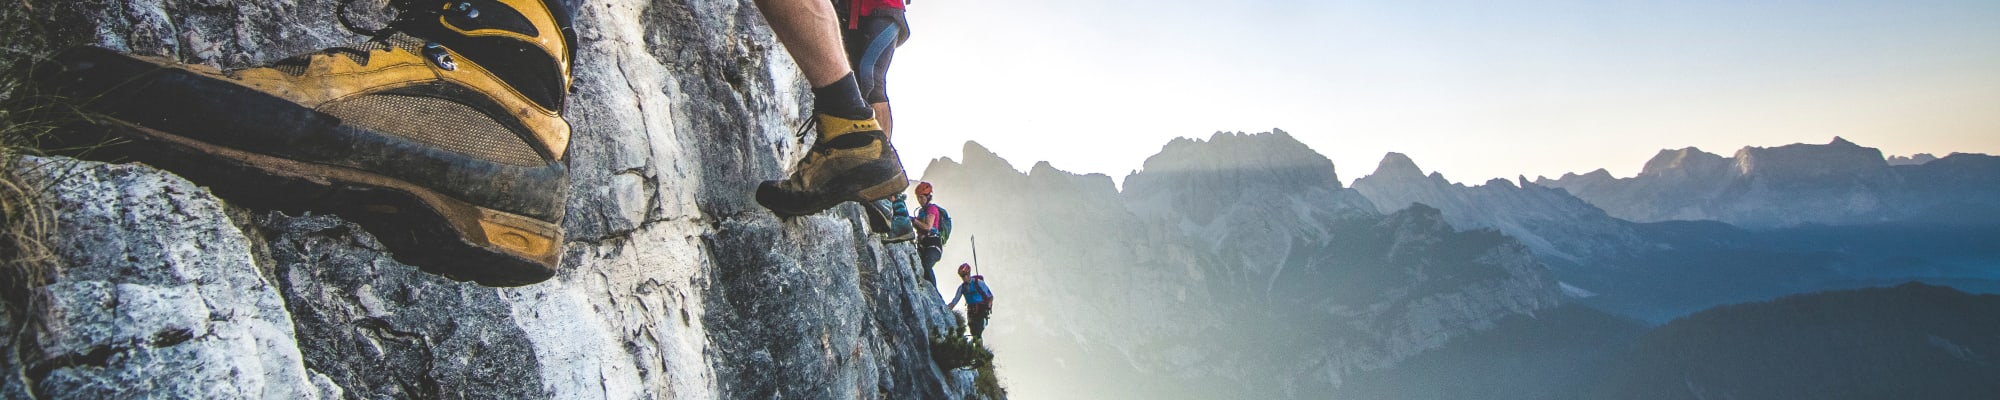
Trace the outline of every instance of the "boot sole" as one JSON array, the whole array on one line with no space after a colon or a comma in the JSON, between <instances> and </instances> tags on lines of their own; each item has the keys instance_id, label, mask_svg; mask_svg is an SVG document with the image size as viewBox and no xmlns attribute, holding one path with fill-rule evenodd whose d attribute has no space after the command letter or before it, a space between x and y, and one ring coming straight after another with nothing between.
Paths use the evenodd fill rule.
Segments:
<instances>
[{"instance_id":1,"label":"boot sole","mask_svg":"<svg viewBox=\"0 0 2000 400\"><path fill-rule=\"evenodd\" d=\"M252 207L285 210L330 211L359 223L385 245L396 260L445 277L490 286L516 286L543 282L554 275L563 241L560 226L523 216L473 205L406 181L352 168L305 162L239 150L172 134L119 120L107 120L94 125L135 142L99 149L167 169L204 185L233 202Z\"/></svg>"},{"instance_id":2,"label":"boot sole","mask_svg":"<svg viewBox=\"0 0 2000 400\"><path fill-rule=\"evenodd\" d=\"M816 214L848 201L863 202L885 199L904 190L908 186L906 173L899 170L892 178L857 191L855 196L842 198L829 198L816 202L806 203L795 208L789 207L774 207L764 197L769 196L796 196L776 194L783 192L773 186L777 181L765 181L758 189L758 202L777 215L788 217ZM864 208L872 207L863 203Z\"/></svg>"},{"instance_id":3,"label":"boot sole","mask_svg":"<svg viewBox=\"0 0 2000 400\"><path fill-rule=\"evenodd\" d=\"M850 200L854 201L874 201L888 198L905 190L908 186L908 179L905 172L899 171L894 178L879 184L870 187L859 192L859 198Z\"/></svg>"}]
</instances>

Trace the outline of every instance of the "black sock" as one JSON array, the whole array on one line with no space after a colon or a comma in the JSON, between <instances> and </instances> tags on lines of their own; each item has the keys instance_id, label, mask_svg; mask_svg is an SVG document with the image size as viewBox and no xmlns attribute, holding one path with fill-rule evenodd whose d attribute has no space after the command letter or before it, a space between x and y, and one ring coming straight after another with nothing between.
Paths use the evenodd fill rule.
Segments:
<instances>
[{"instance_id":1,"label":"black sock","mask_svg":"<svg viewBox=\"0 0 2000 400\"><path fill-rule=\"evenodd\" d=\"M862 97L854 74L851 72L842 78L828 85L812 89L814 97L814 111L842 118L857 120L873 118L873 111Z\"/></svg>"}]
</instances>

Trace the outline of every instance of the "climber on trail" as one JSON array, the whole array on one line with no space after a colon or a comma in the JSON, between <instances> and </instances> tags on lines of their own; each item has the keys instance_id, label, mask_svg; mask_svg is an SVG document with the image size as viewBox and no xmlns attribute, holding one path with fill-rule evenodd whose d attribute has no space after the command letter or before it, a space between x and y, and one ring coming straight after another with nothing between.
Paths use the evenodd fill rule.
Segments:
<instances>
[{"instance_id":1,"label":"climber on trail","mask_svg":"<svg viewBox=\"0 0 2000 400\"><path fill-rule=\"evenodd\" d=\"M943 207L933 203L933 186L927 182L919 182L915 191L920 205L918 214L911 219L918 236L919 256L924 268L925 279L935 285L934 265L942 258L942 246L947 242L951 232L952 224L949 214Z\"/></svg>"},{"instance_id":2,"label":"climber on trail","mask_svg":"<svg viewBox=\"0 0 2000 400\"><path fill-rule=\"evenodd\" d=\"M886 86L887 73L896 49L910 37L904 0L833 0L842 29L842 34L847 56L863 97L875 113L883 131L893 138L893 122Z\"/></svg>"},{"instance_id":3,"label":"climber on trail","mask_svg":"<svg viewBox=\"0 0 2000 400\"><path fill-rule=\"evenodd\" d=\"M957 272L963 281L946 307L950 308L955 307L961 297L967 301L967 324L974 339L981 339L987 321L990 317L992 310L992 304L995 297L990 287L986 284L983 275L973 275L971 265L962 263Z\"/></svg>"},{"instance_id":4,"label":"climber on trail","mask_svg":"<svg viewBox=\"0 0 2000 400\"><path fill-rule=\"evenodd\" d=\"M886 137L894 138L893 120L886 88L887 74L896 49L910 37L904 0L832 0L839 20L847 57L863 97L875 114ZM903 194L893 198L866 205L872 231L886 234L885 241L893 243L911 240L914 236ZM887 227L876 223L883 221L889 222ZM883 215L884 210L889 211L888 215Z\"/></svg>"},{"instance_id":5,"label":"climber on trail","mask_svg":"<svg viewBox=\"0 0 2000 400\"><path fill-rule=\"evenodd\" d=\"M563 118L578 39L564 0L390 0L396 18L376 31L344 24L371 39L284 59L266 66L224 72L163 57L129 55L99 47L77 47L57 55L36 79L66 98L85 99L82 110L107 117L90 121L100 129L80 130L74 140L92 144L91 135L118 135L130 143L84 155L146 162L194 180L227 198L253 207L333 211L361 224L402 261L450 278L497 286L534 284L552 277L559 269L567 195L570 124ZM826 0L756 0L756 4L812 88L815 142L786 179L762 182L754 193L756 201L780 216L808 215L853 200L872 210L870 226L890 227L893 212L876 208L910 184L899 159L848 62L833 5Z\"/></svg>"},{"instance_id":6,"label":"climber on trail","mask_svg":"<svg viewBox=\"0 0 2000 400\"><path fill-rule=\"evenodd\" d=\"M888 229L883 231L871 225L871 229L885 233L884 242L891 243L907 242L917 238L913 223L913 218L909 213L907 203L908 195L899 193L886 200L878 200L877 203L886 203L886 207L880 204L863 208L873 214L879 207L885 207L890 211L889 219L890 223ZM877 217L871 214L870 219L872 223Z\"/></svg>"},{"instance_id":7,"label":"climber on trail","mask_svg":"<svg viewBox=\"0 0 2000 400\"><path fill-rule=\"evenodd\" d=\"M878 123L847 57L840 34L840 26L833 4L825 0L756 0L757 5L812 87L814 116L817 137L813 146L786 180L762 182L756 193L757 202L781 216L796 216L817 213L847 201L858 201L869 211L871 228L890 228L892 211L879 209L887 203L878 201L903 191L909 183L899 158L882 125Z\"/></svg>"}]
</instances>

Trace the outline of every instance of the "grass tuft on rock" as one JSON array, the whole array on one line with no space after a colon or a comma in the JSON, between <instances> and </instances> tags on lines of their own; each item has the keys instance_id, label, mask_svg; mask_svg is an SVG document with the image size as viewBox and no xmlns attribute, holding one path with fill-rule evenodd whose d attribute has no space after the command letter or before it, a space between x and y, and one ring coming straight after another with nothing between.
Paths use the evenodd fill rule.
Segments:
<instances>
[{"instance_id":1,"label":"grass tuft on rock","mask_svg":"<svg viewBox=\"0 0 2000 400\"><path fill-rule=\"evenodd\" d=\"M4 302L10 318L24 318L34 302L33 290L45 284L58 266L48 241L56 231L55 210L40 200L48 184L59 180L58 174L50 172L63 167L56 163L31 164L23 161L23 157L42 155L43 141L66 123L88 118L73 102L45 93L32 84L34 68L50 54L50 44L39 28L40 24L30 15L35 5L28 1L0 5L0 30L10 41L0 45L0 302Z\"/></svg>"},{"instance_id":2,"label":"grass tuft on rock","mask_svg":"<svg viewBox=\"0 0 2000 400\"><path fill-rule=\"evenodd\" d=\"M967 329L965 315L954 313L956 323L948 334L931 337L931 354L936 365L945 370L952 370L962 368L972 368L977 374L974 391L988 398L1005 398L1006 391L1000 384L993 364L994 354L979 341L973 339L966 334Z\"/></svg>"}]
</instances>

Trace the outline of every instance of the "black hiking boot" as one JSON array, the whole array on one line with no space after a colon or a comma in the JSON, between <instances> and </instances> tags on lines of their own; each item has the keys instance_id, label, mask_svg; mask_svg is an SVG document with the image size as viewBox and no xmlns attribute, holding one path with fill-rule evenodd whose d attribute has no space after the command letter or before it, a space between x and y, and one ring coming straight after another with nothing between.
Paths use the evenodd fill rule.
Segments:
<instances>
[{"instance_id":1,"label":"black hiking boot","mask_svg":"<svg viewBox=\"0 0 2000 400\"><path fill-rule=\"evenodd\" d=\"M815 117L820 134L814 145L786 180L762 182L756 194L756 201L780 216L797 216L817 213L846 201L868 202L885 198L903 191L909 184L896 152L877 123L873 119L853 120L818 113Z\"/></svg>"},{"instance_id":2,"label":"black hiking boot","mask_svg":"<svg viewBox=\"0 0 2000 400\"><path fill-rule=\"evenodd\" d=\"M564 159L571 130L560 114L567 94L574 36L566 9L540 0L480 0L459 2L394 0L400 17L370 41L289 58L264 67L227 71L156 57L133 56L95 47L74 48L59 55L41 82L83 102L86 111L104 115L89 127L79 127L71 140L88 141L112 134L130 142L85 157L135 159L166 169L207 186L230 201L261 208L332 211L359 223L381 241L398 260L450 278L495 286L529 285L550 278L558 268L568 179Z\"/></svg>"}]
</instances>

